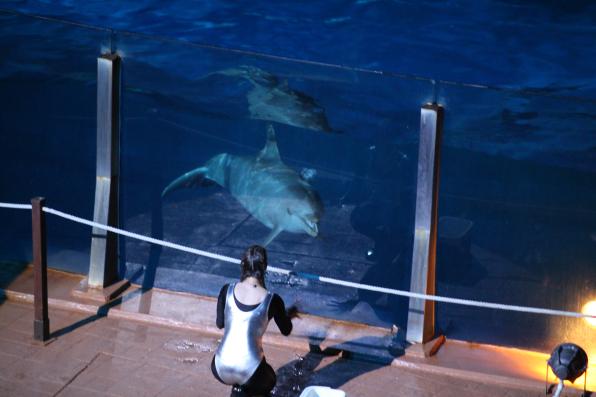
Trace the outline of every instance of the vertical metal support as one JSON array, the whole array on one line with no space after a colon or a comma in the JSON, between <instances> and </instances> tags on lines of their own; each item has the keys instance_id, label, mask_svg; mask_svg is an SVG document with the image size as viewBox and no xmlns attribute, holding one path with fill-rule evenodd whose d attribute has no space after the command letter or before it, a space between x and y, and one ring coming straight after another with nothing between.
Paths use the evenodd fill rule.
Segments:
<instances>
[{"instance_id":1,"label":"vertical metal support","mask_svg":"<svg viewBox=\"0 0 596 397\"><path fill-rule=\"evenodd\" d=\"M415 228L410 291L415 292L435 295L435 269L437 234L437 219L440 151L443 125L443 108L436 104L425 104L421 109L420 135L418 165L415 223ZM409 308L406 339L411 342L418 343L426 343L434 337L435 327L435 306L433 301L428 301L411 298L409 304Z\"/></svg>"},{"instance_id":2,"label":"vertical metal support","mask_svg":"<svg viewBox=\"0 0 596 397\"><path fill-rule=\"evenodd\" d=\"M31 199L32 207L32 235L34 280L34 339L40 341L47 341L49 338L48 296L47 285L47 252L45 216L42 210L46 199L40 197Z\"/></svg>"},{"instance_id":3,"label":"vertical metal support","mask_svg":"<svg viewBox=\"0 0 596 397\"><path fill-rule=\"evenodd\" d=\"M96 185L94 211L94 222L118 227L118 187L120 147L119 149L120 107L120 58L115 54L105 54L98 58L97 91L97 150ZM107 287L118 280L118 240L116 235L93 227L91 248L89 277L88 282L91 287L102 288Z\"/></svg>"}]
</instances>

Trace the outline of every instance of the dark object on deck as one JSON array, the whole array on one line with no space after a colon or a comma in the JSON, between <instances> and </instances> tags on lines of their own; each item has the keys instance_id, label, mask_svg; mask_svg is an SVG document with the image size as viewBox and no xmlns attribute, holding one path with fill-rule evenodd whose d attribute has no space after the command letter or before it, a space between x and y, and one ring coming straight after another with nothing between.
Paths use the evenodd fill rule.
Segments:
<instances>
[{"instance_id":1,"label":"dark object on deck","mask_svg":"<svg viewBox=\"0 0 596 397\"><path fill-rule=\"evenodd\" d=\"M548 361L548 365L550 366L557 377L561 380L568 380L572 383L586 371L588 363L588 358L586 352L580 347L572 343L564 343L555 347Z\"/></svg>"},{"instance_id":2,"label":"dark object on deck","mask_svg":"<svg viewBox=\"0 0 596 397\"><path fill-rule=\"evenodd\" d=\"M47 341L49 338L48 297L47 288L47 261L46 238L45 215L43 212L43 207L45 202L44 198L39 197L31 199L32 207L32 237L33 253L34 275L34 339L40 341Z\"/></svg>"}]
</instances>

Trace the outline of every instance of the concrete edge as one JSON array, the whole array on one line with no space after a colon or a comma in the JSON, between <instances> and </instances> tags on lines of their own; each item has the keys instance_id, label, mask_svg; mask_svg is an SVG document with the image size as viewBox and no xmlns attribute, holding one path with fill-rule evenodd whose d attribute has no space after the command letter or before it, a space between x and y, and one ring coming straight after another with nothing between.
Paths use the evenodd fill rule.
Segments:
<instances>
[{"instance_id":1,"label":"concrete edge","mask_svg":"<svg viewBox=\"0 0 596 397\"><path fill-rule=\"evenodd\" d=\"M386 328L343 320L326 318L326 320L338 326L344 326L355 329L360 329L369 331L374 331L379 334L389 334L390 330ZM217 298L211 296L194 294L189 292L175 291L156 287L152 287L152 290L163 293L197 299L195 298L199 297L202 300L210 301L214 303L217 303ZM321 318L320 316L304 313L300 313L300 317L305 319L312 318ZM131 287L138 289L140 289L141 285L134 283L130 283Z\"/></svg>"},{"instance_id":2,"label":"concrete edge","mask_svg":"<svg viewBox=\"0 0 596 397\"><path fill-rule=\"evenodd\" d=\"M223 335L223 331L214 326L210 326L201 324L193 324L148 314L131 312L115 309L117 310L108 310L106 318L129 320L142 323L176 328L181 329L194 331L205 334L220 337ZM96 305L73 302L61 299L48 298L48 306L54 309L70 311L74 311L91 314L97 314L101 306ZM290 348L305 351L309 351L309 345L306 341L294 340L286 337L266 334L264 337L264 343L279 347ZM7 300L16 302L33 304L34 298L33 294L26 293L8 290L0 289L0 295L4 295Z\"/></svg>"},{"instance_id":3,"label":"concrete edge","mask_svg":"<svg viewBox=\"0 0 596 397\"><path fill-rule=\"evenodd\" d=\"M513 386L517 388L530 391L535 392L537 388L544 388L544 381L518 378L500 375L488 374L484 372L465 370L425 363L421 361L417 362L396 358L391 363L392 367L416 370L431 374L435 374L446 375L462 379L470 380L482 383L488 383L496 386L500 385Z\"/></svg>"},{"instance_id":4,"label":"concrete edge","mask_svg":"<svg viewBox=\"0 0 596 397\"><path fill-rule=\"evenodd\" d=\"M342 349L356 352L363 357L367 355L371 358L382 356L384 361L388 363L395 357L390 355L388 348L393 335L392 329L301 313L299 321L310 325L306 327L317 329L313 334L305 333L303 327L297 326L291 336L287 337L277 334L274 329L267 332L263 342L278 346L289 347L306 351L310 350L309 341L313 342L323 349L332 346L337 346ZM223 335L221 331L207 323L199 321L194 322L170 316L166 313L140 313L117 307L106 312L109 317L126 319L193 330L219 336ZM49 298L49 302L53 307L96 314L99 307L109 303L104 300L92 299L88 296L79 296L71 290L68 296L57 299ZM155 287L150 289L155 293L213 304L215 311L216 297L180 291L174 291ZM83 275L62 270L48 269L48 277L55 274L69 278L76 284L75 290L83 285L87 277ZM33 298L28 291L16 291L6 287L0 291L8 291L12 298L27 302L32 302ZM136 283L130 283L128 288L120 297L139 291L142 287ZM352 342L362 338L374 337L364 344ZM27 264L26 268L31 278L33 270L32 264Z\"/></svg>"}]
</instances>

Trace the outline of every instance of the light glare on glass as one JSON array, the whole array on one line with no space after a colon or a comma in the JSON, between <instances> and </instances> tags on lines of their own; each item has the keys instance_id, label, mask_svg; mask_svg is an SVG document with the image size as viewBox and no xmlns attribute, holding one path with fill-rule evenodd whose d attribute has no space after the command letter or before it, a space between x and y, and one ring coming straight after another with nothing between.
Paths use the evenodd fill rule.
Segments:
<instances>
[{"instance_id":1,"label":"light glare on glass","mask_svg":"<svg viewBox=\"0 0 596 397\"><path fill-rule=\"evenodd\" d=\"M585 304L582 308L582 313L585 314L596 316L596 300L592 300ZM591 326L596 328L596 318L585 318L585 319Z\"/></svg>"}]
</instances>

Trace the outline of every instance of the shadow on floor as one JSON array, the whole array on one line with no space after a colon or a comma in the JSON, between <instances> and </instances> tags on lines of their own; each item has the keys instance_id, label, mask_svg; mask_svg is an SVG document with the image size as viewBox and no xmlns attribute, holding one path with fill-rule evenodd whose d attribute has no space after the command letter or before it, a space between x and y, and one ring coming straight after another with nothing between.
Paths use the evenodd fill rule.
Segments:
<instances>
[{"instance_id":1,"label":"shadow on floor","mask_svg":"<svg viewBox=\"0 0 596 397\"><path fill-rule=\"evenodd\" d=\"M28 263L23 261L16 261L2 260L0 263L0 288L2 292L0 292L0 305L6 300L6 295L3 291L4 290L8 289L12 282L18 278L20 274L24 272L28 268Z\"/></svg>"},{"instance_id":2,"label":"shadow on floor","mask_svg":"<svg viewBox=\"0 0 596 397\"><path fill-rule=\"evenodd\" d=\"M88 324L107 316L108 313L111 308L120 305L124 301L133 297L137 294L135 290L135 292L119 298L113 300L99 307L95 315L93 315L78 321L77 322L62 328L54 331L50 333L50 338L56 338L62 336L71 332Z\"/></svg>"},{"instance_id":3,"label":"shadow on floor","mask_svg":"<svg viewBox=\"0 0 596 397\"><path fill-rule=\"evenodd\" d=\"M142 275L141 288L142 294L139 307L139 313L149 314L151 310L151 294L145 294L154 288L157 269L159 264L163 249L162 245L152 244L151 243L147 265L130 277L130 283L138 282ZM151 212L151 237L159 240L163 240L163 219L162 204L161 200L155 200ZM153 197L160 197L161 191L154 185L151 195ZM121 260L126 264L126 256Z\"/></svg>"},{"instance_id":4,"label":"shadow on floor","mask_svg":"<svg viewBox=\"0 0 596 397\"><path fill-rule=\"evenodd\" d=\"M106 317L110 309L138 296L140 293L139 313L149 314L151 310L152 297L150 293L154 285L157 268L162 251L162 245L151 244L149 259L146 267L138 271L130 277L130 282L135 282L142 277L141 288L122 296L99 307L97 313L61 329L51 333L50 338L59 337L75 330L101 318ZM158 200L152 210L152 226L151 237L158 239L163 239L163 222L161 201Z\"/></svg>"},{"instance_id":5,"label":"shadow on floor","mask_svg":"<svg viewBox=\"0 0 596 397\"><path fill-rule=\"evenodd\" d=\"M357 360L353 355L334 346L322 349L312 340L309 345L310 351L304 356L296 356L296 359L279 368L276 372L277 376L277 383L271 394L274 397L296 397L308 386L326 386L337 389L351 380L365 373L375 371L391 364L392 358L385 358L369 356L359 356ZM317 368L325 358L332 356L338 357L329 364L317 370ZM400 349L394 353L396 357L403 354L404 350ZM347 343L358 344L357 339Z\"/></svg>"}]
</instances>

